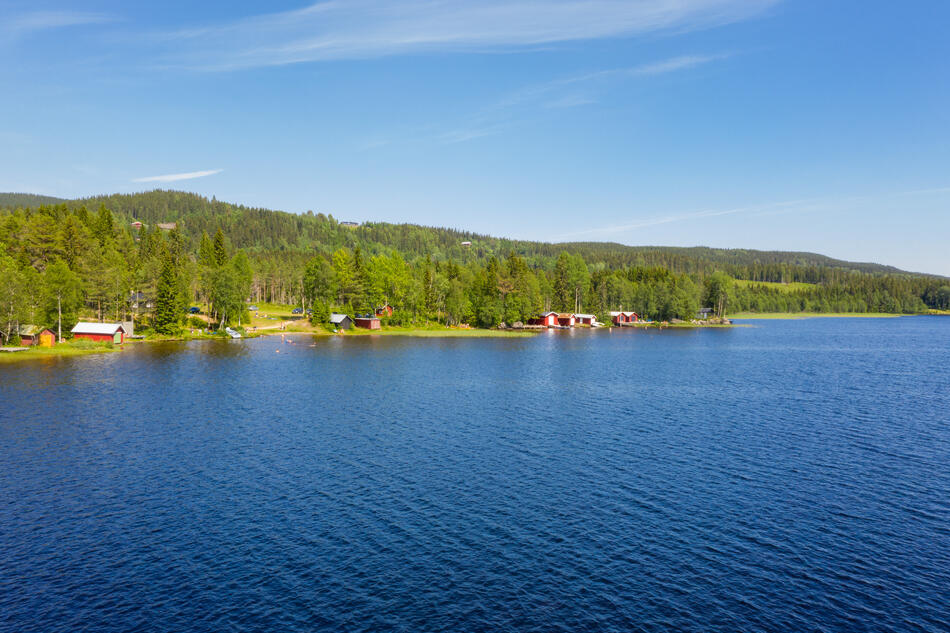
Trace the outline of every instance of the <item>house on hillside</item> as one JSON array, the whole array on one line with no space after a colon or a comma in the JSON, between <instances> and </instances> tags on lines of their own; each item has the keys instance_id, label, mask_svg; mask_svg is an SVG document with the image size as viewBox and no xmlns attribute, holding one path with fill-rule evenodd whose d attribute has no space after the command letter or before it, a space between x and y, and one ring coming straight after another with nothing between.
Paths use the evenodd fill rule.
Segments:
<instances>
[{"instance_id":1,"label":"house on hillside","mask_svg":"<svg viewBox=\"0 0 950 633\"><path fill-rule=\"evenodd\" d=\"M143 225L143 223L139 221L134 221L131 223L131 227L136 230L138 230L142 229Z\"/></svg>"},{"instance_id":2,"label":"house on hillside","mask_svg":"<svg viewBox=\"0 0 950 633\"><path fill-rule=\"evenodd\" d=\"M50 329L35 325L22 325L19 330L19 333L22 345L31 346L54 347L56 340L56 334Z\"/></svg>"},{"instance_id":3,"label":"house on hillside","mask_svg":"<svg viewBox=\"0 0 950 633\"><path fill-rule=\"evenodd\" d=\"M142 292L131 292L129 300L129 305L133 310L146 309L148 310L153 308L154 306L153 302Z\"/></svg>"},{"instance_id":4,"label":"house on hillside","mask_svg":"<svg viewBox=\"0 0 950 633\"><path fill-rule=\"evenodd\" d=\"M360 223L351 221L342 221L338 223L340 226L350 228L354 228L360 226Z\"/></svg>"},{"instance_id":5,"label":"house on hillside","mask_svg":"<svg viewBox=\"0 0 950 633\"><path fill-rule=\"evenodd\" d=\"M71 331L75 339L84 339L99 342L112 342L116 344L124 344L125 330L120 323L103 323L79 322L73 327Z\"/></svg>"},{"instance_id":6,"label":"house on hillside","mask_svg":"<svg viewBox=\"0 0 950 633\"><path fill-rule=\"evenodd\" d=\"M612 322L616 325L621 325L625 323L630 323L639 321L639 316L637 313L630 311L611 311L610 315Z\"/></svg>"},{"instance_id":7,"label":"house on hillside","mask_svg":"<svg viewBox=\"0 0 950 633\"><path fill-rule=\"evenodd\" d=\"M575 318L578 325L585 325L592 326L596 323L596 319L595 315L591 314L574 314Z\"/></svg>"},{"instance_id":8,"label":"house on hillside","mask_svg":"<svg viewBox=\"0 0 950 633\"><path fill-rule=\"evenodd\" d=\"M331 313L329 322L338 329L345 330L353 328L353 321L347 314Z\"/></svg>"},{"instance_id":9,"label":"house on hillside","mask_svg":"<svg viewBox=\"0 0 950 633\"><path fill-rule=\"evenodd\" d=\"M570 313L559 313L557 316L558 325L568 327L573 327L576 323L576 318L574 314Z\"/></svg>"},{"instance_id":10,"label":"house on hillside","mask_svg":"<svg viewBox=\"0 0 950 633\"><path fill-rule=\"evenodd\" d=\"M713 308L705 307L700 309L696 316L697 320L705 320L709 319L712 314Z\"/></svg>"},{"instance_id":11,"label":"house on hillside","mask_svg":"<svg viewBox=\"0 0 950 633\"><path fill-rule=\"evenodd\" d=\"M469 241L462 241L461 244L461 246L467 248L467 247L471 247L472 243Z\"/></svg>"},{"instance_id":12,"label":"house on hillside","mask_svg":"<svg viewBox=\"0 0 950 633\"><path fill-rule=\"evenodd\" d=\"M172 222L168 223L157 223L156 226L160 229L170 231L175 230L177 226L177 222Z\"/></svg>"},{"instance_id":13,"label":"house on hillside","mask_svg":"<svg viewBox=\"0 0 950 633\"><path fill-rule=\"evenodd\" d=\"M376 316L381 317L385 316L387 317L392 316L393 312L393 307L387 303L384 305L376 308L375 311Z\"/></svg>"},{"instance_id":14,"label":"house on hillside","mask_svg":"<svg viewBox=\"0 0 950 633\"><path fill-rule=\"evenodd\" d=\"M372 314L366 314L364 315L357 315L354 320L354 324L356 327L364 329L377 330L381 329L381 323L379 318Z\"/></svg>"}]
</instances>

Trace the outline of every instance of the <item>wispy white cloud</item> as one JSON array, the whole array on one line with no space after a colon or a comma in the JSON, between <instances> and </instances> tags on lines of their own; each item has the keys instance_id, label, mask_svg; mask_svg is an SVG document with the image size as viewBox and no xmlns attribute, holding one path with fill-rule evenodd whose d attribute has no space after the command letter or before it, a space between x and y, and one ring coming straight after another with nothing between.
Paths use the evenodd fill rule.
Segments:
<instances>
[{"instance_id":1,"label":"wispy white cloud","mask_svg":"<svg viewBox=\"0 0 950 633\"><path fill-rule=\"evenodd\" d=\"M741 214L756 215L773 215L787 213L798 213L826 208L832 199L821 199L817 198L777 202L765 204L723 209L711 209L652 217L628 223L585 230L557 236L557 240L572 240L594 236L603 236L607 237L646 228L673 223L694 221L717 217Z\"/></svg>"},{"instance_id":2,"label":"wispy white cloud","mask_svg":"<svg viewBox=\"0 0 950 633\"><path fill-rule=\"evenodd\" d=\"M59 11L37 11L14 16L0 21L0 32L12 36L22 35L37 31L74 26L104 23L114 21L114 17L101 13L61 10Z\"/></svg>"},{"instance_id":3,"label":"wispy white cloud","mask_svg":"<svg viewBox=\"0 0 950 633\"><path fill-rule=\"evenodd\" d=\"M132 182L140 183L155 182L174 182L183 180L187 180L199 178L217 174L222 172L222 169L216 169L212 170L207 170L183 173L162 175L145 177L133 179Z\"/></svg>"},{"instance_id":4,"label":"wispy white cloud","mask_svg":"<svg viewBox=\"0 0 950 633\"><path fill-rule=\"evenodd\" d=\"M852 209L856 206L886 199L925 194L950 194L950 186L916 190L884 192L871 195L831 196L800 199L723 209L710 209L651 217L624 224L601 227L561 235L555 238L562 241L588 238L593 236L610 237L642 229L673 223L700 221L721 216L740 215L756 217L817 212L831 212L837 210Z\"/></svg>"},{"instance_id":5,"label":"wispy white cloud","mask_svg":"<svg viewBox=\"0 0 950 633\"><path fill-rule=\"evenodd\" d=\"M726 58L726 54L708 55L685 55L629 67L601 70L573 75L527 86L504 97L471 116L467 122L459 125L458 129L439 135L439 141L447 143L459 143L501 133L506 127L540 109L563 109L589 105L597 102L596 94L604 91L611 81L628 80L684 70Z\"/></svg>"},{"instance_id":6,"label":"wispy white cloud","mask_svg":"<svg viewBox=\"0 0 950 633\"><path fill-rule=\"evenodd\" d=\"M167 48L165 63L209 70L224 70L342 59L356 59L425 52L502 50L550 45L564 42L621 37L666 31L684 31L721 25L755 17L781 0L480 0L404 0L400 2L382 2L378 0L328 0L297 10L262 15L224 24L160 34L152 41Z\"/></svg>"}]
</instances>

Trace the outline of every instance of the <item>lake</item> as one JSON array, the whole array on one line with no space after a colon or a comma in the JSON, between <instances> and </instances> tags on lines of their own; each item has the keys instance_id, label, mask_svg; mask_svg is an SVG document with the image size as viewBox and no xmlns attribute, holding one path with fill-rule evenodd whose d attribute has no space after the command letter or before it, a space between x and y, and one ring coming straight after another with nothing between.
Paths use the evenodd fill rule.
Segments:
<instances>
[{"instance_id":1,"label":"lake","mask_svg":"<svg viewBox=\"0 0 950 633\"><path fill-rule=\"evenodd\" d=\"M910 317L895 319L825 319L757 321L752 327L702 330L549 332L527 339L281 338L129 346L122 353L0 365L0 631L704 631L950 631L950 318Z\"/></svg>"}]
</instances>

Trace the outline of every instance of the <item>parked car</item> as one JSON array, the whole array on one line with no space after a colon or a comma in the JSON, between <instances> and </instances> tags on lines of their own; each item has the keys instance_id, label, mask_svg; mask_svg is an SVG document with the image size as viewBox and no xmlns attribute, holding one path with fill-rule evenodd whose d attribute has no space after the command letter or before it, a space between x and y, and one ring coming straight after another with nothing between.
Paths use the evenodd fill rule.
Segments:
<instances>
[{"instance_id":1,"label":"parked car","mask_svg":"<svg viewBox=\"0 0 950 633\"><path fill-rule=\"evenodd\" d=\"M191 306L193 307L188 308L188 313L191 314L196 314L200 313L200 308L196 306Z\"/></svg>"},{"instance_id":2,"label":"parked car","mask_svg":"<svg viewBox=\"0 0 950 633\"><path fill-rule=\"evenodd\" d=\"M255 305L250 305L248 309L251 311L257 311L258 309L259 308Z\"/></svg>"},{"instance_id":3,"label":"parked car","mask_svg":"<svg viewBox=\"0 0 950 633\"><path fill-rule=\"evenodd\" d=\"M292 310L292 314L302 314L303 312L303 310L301 308L297 307Z\"/></svg>"}]
</instances>

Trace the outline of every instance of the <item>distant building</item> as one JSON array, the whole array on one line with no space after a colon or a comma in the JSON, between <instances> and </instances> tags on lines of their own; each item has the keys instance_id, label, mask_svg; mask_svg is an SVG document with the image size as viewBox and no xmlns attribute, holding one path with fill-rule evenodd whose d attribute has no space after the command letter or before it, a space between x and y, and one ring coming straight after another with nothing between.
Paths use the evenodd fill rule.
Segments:
<instances>
[{"instance_id":1,"label":"distant building","mask_svg":"<svg viewBox=\"0 0 950 633\"><path fill-rule=\"evenodd\" d=\"M365 315L358 315L354 320L354 324L356 327L364 329L377 330L381 329L381 323L379 318L371 314L367 314Z\"/></svg>"},{"instance_id":2,"label":"distant building","mask_svg":"<svg viewBox=\"0 0 950 633\"><path fill-rule=\"evenodd\" d=\"M129 300L129 304L132 309L150 309L154 307L153 303L144 293L138 292L131 292Z\"/></svg>"},{"instance_id":3,"label":"distant building","mask_svg":"<svg viewBox=\"0 0 950 633\"><path fill-rule=\"evenodd\" d=\"M707 320L713 312L712 308L706 307L700 309L698 313L696 318L700 320Z\"/></svg>"},{"instance_id":4,"label":"distant building","mask_svg":"<svg viewBox=\"0 0 950 633\"><path fill-rule=\"evenodd\" d=\"M142 222L138 221L135 221L131 223L131 227L136 230L140 230L143 226Z\"/></svg>"},{"instance_id":5,"label":"distant building","mask_svg":"<svg viewBox=\"0 0 950 633\"><path fill-rule=\"evenodd\" d=\"M557 321L559 326L573 327L576 322L576 318L574 314L570 313L561 313L557 315Z\"/></svg>"},{"instance_id":6,"label":"distant building","mask_svg":"<svg viewBox=\"0 0 950 633\"><path fill-rule=\"evenodd\" d=\"M393 312L393 307L387 303L387 304L376 308L375 311L376 316L380 317L387 316L387 317L392 316Z\"/></svg>"},{"instance_id":7,"label":"distant building","mask_svg":"<svg viewBox=\"0 0 950 633\"><path fill-rule=\"evenodd\" d=\"M338 224L343 227L354 228L360 226L360 223L351 221L342 221Z\"/></svg>"},{"instance_id":8,"label":"distant building","mask_svg":"<svg viewBox=\"0 0 950 633\"><path fill-rule=\"evenodd\" d=\"M353 321L347 314L331 313L329 321L338 329L341 329L345 330L353 327Z\"/></svg>"},{"instance_id":9,"label":"distant building","mask_svg":"<svg viewBox=\"0 0 950 633\"><path fill-rule=\"evenodd\" d=\"M637 313L630 311L611 311L610 315L612 322L616 325L620 325L624 323L639 322L639 316Z\"/></svg>"},{"instance_id":10,"label":"distant building","mask_svg":"<svg viewBox=\"0 0 950 633\"><path fill-rule=\"evenodd\" d=\"M169 223L157 223L156 225L159 229L166 230L170 231L176 229L178 223L174 222Z\"/></svg>"},{"instance_id":11,"label":"distant building","mask_svg":"<svg viewBox=\"0 0 950 633\"><path fill-rule=\"evenodd\" d=\"M577 324L582 325L587 325L592 326L596 321L595 315L589 314L574 314Z\"/></svg>"},{"instance_id":12,"label":"distant building","mask_svg":"<svg viewBox=\"0 0 950 633\"><path fill-rule=\"evenodd\" d=\"M93 340L99 342L113 342L117 344L124 344L125 331L123 327L120 323L102 323L80 322L71 329L74 338L79 339Z\"/></svg>"},{"instance_id":13,"label":"distant building","mask_svg":"<svg viewBox=\"0 0 950 633\"><path fill-rule=\"evenodd\" d=\"M19 330L21 344L31 346L53 347L56 340L56 334L50 329L35 325L22 325Z\"/></svg>"},{"instance_id":14,"label":"distant building","mask_svg":"<svg viewBox=\"0 0 950 633\"><path fill-rule=\"evenodd\" d=\"M462 241L461 244L462 247L471 247L472 243L469 241Z\"/></svg>"}]
</instances>

